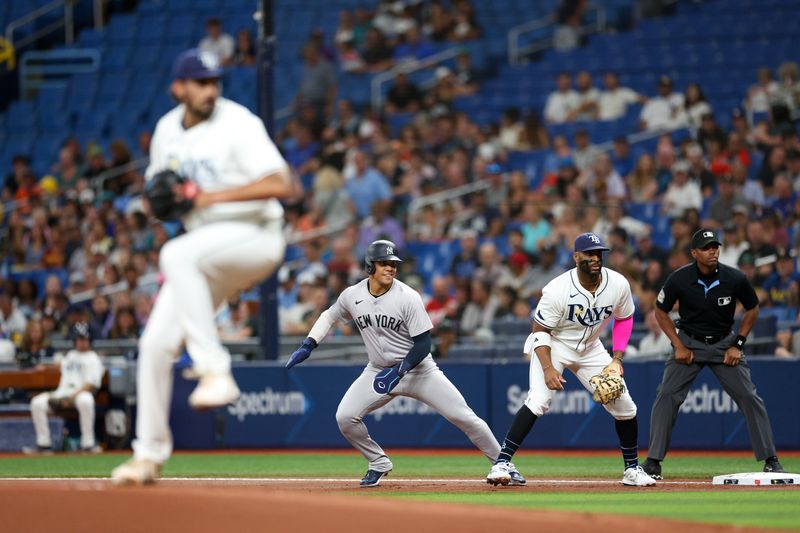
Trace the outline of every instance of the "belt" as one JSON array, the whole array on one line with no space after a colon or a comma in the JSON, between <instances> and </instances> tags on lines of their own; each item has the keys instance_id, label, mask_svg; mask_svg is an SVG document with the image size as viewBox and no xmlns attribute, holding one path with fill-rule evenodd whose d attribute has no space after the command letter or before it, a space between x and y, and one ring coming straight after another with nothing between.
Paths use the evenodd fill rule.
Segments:
<instances>
[{"instance_id":1,"label":"belt","mask_svg":"<svg viewBox=\"0 0 800 533\"><path fill-rule=\"evenodd\" d=\"M684 334L698 341L702 342L706 344L715 344L721 340L728 336L728 334L716 335L705 335L697 334L684 330L682 330Z\"/></svg>"}]
</instances>

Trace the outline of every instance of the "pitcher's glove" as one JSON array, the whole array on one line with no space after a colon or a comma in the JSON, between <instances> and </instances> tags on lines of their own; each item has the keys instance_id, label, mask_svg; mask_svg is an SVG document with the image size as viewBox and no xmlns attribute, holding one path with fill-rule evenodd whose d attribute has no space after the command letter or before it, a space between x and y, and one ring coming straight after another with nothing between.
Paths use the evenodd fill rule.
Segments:
<instances>
[{"instance_id":1,"label":"pitcher's glove","mask_svg":"<svg viewBox=\"0 0 800 533\"><path fill-rule=\"evenodd\" d=\"M592 395L594 401L604 405L609 403L620 397L625 391L624 383L619 371L620 365L612 363L604 368L601 372L590 379L590 382L595 388Z\"/></svg>"},{"instance_id":2,"label":"pitcher's glove","mask_svg":"<svg viewBox=\"0 0 800 533\"><path fill-rule=\"evenodd\" d=\"M175 220L189 212L194 207L194 198L197 194L198 190L195 184L171 170L163 170L154 175L145 185L143 195L149 205L150 210L154 217L163 221Z\"/></svg>"}]
</instances>

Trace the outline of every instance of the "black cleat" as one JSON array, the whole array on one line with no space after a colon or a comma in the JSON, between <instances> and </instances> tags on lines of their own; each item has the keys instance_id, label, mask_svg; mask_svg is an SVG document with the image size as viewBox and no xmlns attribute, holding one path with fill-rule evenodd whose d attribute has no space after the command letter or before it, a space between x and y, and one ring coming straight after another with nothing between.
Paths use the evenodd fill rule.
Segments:
<instances>
[{"instance_id":1,"label":"black cleat","mask_svg":"<svg viewBox=\"0 0 800 533\"><path fill-rule=\"evenodd\" d=\"M766 459L763 470L764 472L781 473L785 473L786 471L775 456Z\"/></svg>"},{"instance_id":2,"label":"black cleat","mask_svg":"<svg viewBox=\"0 0 800 533\"><path fill-rule=\"evenodd\" d=\"M647 458L641 466L645 473L655 480L663 480L661 466L659 461L649 458Z\"/></svg>"},{"instance_id":3,"label":"black cleat","mask_svg":"<svg viewBox=\"0 0 800 533\"><path fill-rule=\"evenodd\" d=\"M360 487L364 488L369 487L374 487L379 485L381 478L388 475L390 471L384 472L377 471L370 468L360 482Z\"/></svg>"}]
</instances>

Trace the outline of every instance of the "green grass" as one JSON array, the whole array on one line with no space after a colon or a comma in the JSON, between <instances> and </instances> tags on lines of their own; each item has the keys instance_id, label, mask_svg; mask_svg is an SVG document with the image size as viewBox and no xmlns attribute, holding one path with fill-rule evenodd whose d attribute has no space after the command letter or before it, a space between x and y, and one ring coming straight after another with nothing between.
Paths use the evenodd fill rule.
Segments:
<instances>
[{"instance_id":1,"label":"green grass","mask_svg":"<svg viewBox=\"0 0 800 533\"><path fill-rule=\"evenodd\" d=\"M785 491L763 488L750 491L737 490L724 492L692 491L657 493L641 491L608 494L598 493L529 493L505 491L480 494L462 493L393 493L392 496L408 499L454 503L491 505L531 509L541 509L616 514L644 515L670 519L766 528L800 529L800 490Z\"/></svg>"},{"instance_id":2,"label":"green grass","mask_svg":"<svg viewBox=\"0 0 800 533\"><path fill-rule=\"evenodd\" d=\"M783 528L800 530L800 491L768 487L749 490L650 492L643 490L609 493L588 492L576 493L546 493L521 490L488 491L482 486L474 492L456 493L433 493L373 491L371 495L457 503L602 513L649 515L666 518L743 526ZM163 475L167 477L326 477L359 478L366 469L366 461L356 453L321 453L176 454L165 466ZM101 455L66 455L0 458L0 478L23 477L107 477L113 467L128 459L128 454L105 454ZM515 456L515 464L527 477L540 479L591 478L618 479L622 470L621 459L613 452L602 456L535 452ZM483 478L488 470L488 462L478 454L439 454L395 453L389 452L394 464L393 478ZM669 478L709 480L715 475L760 470L762 464L749 457L731 457L681 456L675 455L663 463L664 474ZM800 456L780 459L789 472L800 472Z\"/></svg>"},{"instance_id":3,"label":"green grass","mask_svg":"<svg viewBox=\"0 0 800 533\"><path fill-rule=\"evenodd\" d=\"M198 454L177 454L166 464L163 474L169 477L359 477L367 467L363 458L355 453L283 454ZM107 477L111 469L129 456L122 454L66 455L0 458L0 477ZM530 454L522 453L515 456L515 464L526 476L538 478L613 478L622 474L622 459L612 454L605 456L577 456L573 454L543 453ZM488 470L488 463L477 453L473 455L430 455L390 453L394 466L393 477L425 477L482 478ZM762 465L751 458L735 457L676 457L663 462L663 471L668 478L695 479L709 479L715 475L760 470ZM800 472L800 458L781 458L788 471Z\"/></svg>"}]
</instances>

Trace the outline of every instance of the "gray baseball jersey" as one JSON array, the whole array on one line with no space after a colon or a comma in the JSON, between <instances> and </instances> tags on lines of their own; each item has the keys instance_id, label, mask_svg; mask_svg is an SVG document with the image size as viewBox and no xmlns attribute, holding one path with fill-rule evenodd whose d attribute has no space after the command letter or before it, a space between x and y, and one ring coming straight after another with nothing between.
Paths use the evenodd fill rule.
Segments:
<instances>
[{"instance_id":1,"label":"gray baseball jersey","mask_svg":"<svg viewBox=\"0 0 800 533\"><path fill-rule=\"evenodd\" d=\"M425 309L420 295L406 284L395 279L391 288L381 296L373 296L368 290L368 278L344 290L329 311L333 321L353 320L359 329L366 346L370 362L378 366L385 367L393 366L404 359L413 345L412 338L432 329L433 325Z\"/></svg>"},{"instance_id":2,"label":"gray baseball jersey","mask_svg":"<svg viewBox=\"0 0 800 533\"><path fill-rule=\"evenodd\" d=\"M424 307L420 295L409 286L395 279L390 289L381 296L373 296L368 290L368 278L343 291L336 302L324 314L329 315L324 320L336 321L353 320L359 329L368 351L369 363L359 377L352 383L339 404L336 415L337 423L343 435L369 462L369 469L386 472L393 468L392 463L379 444L372 439L363 421L365 416L385 405L398 395L410 397L427 404L464 432L477 448L492 462L497 458L500 448L487 424L472 411L459 391L448 379L429 355L405 376L390 394L376 394L372 387L375 376L386 367L393 366L404 359L413 345L412 338L434 328Z\"/></svg>"}]
</instances>

